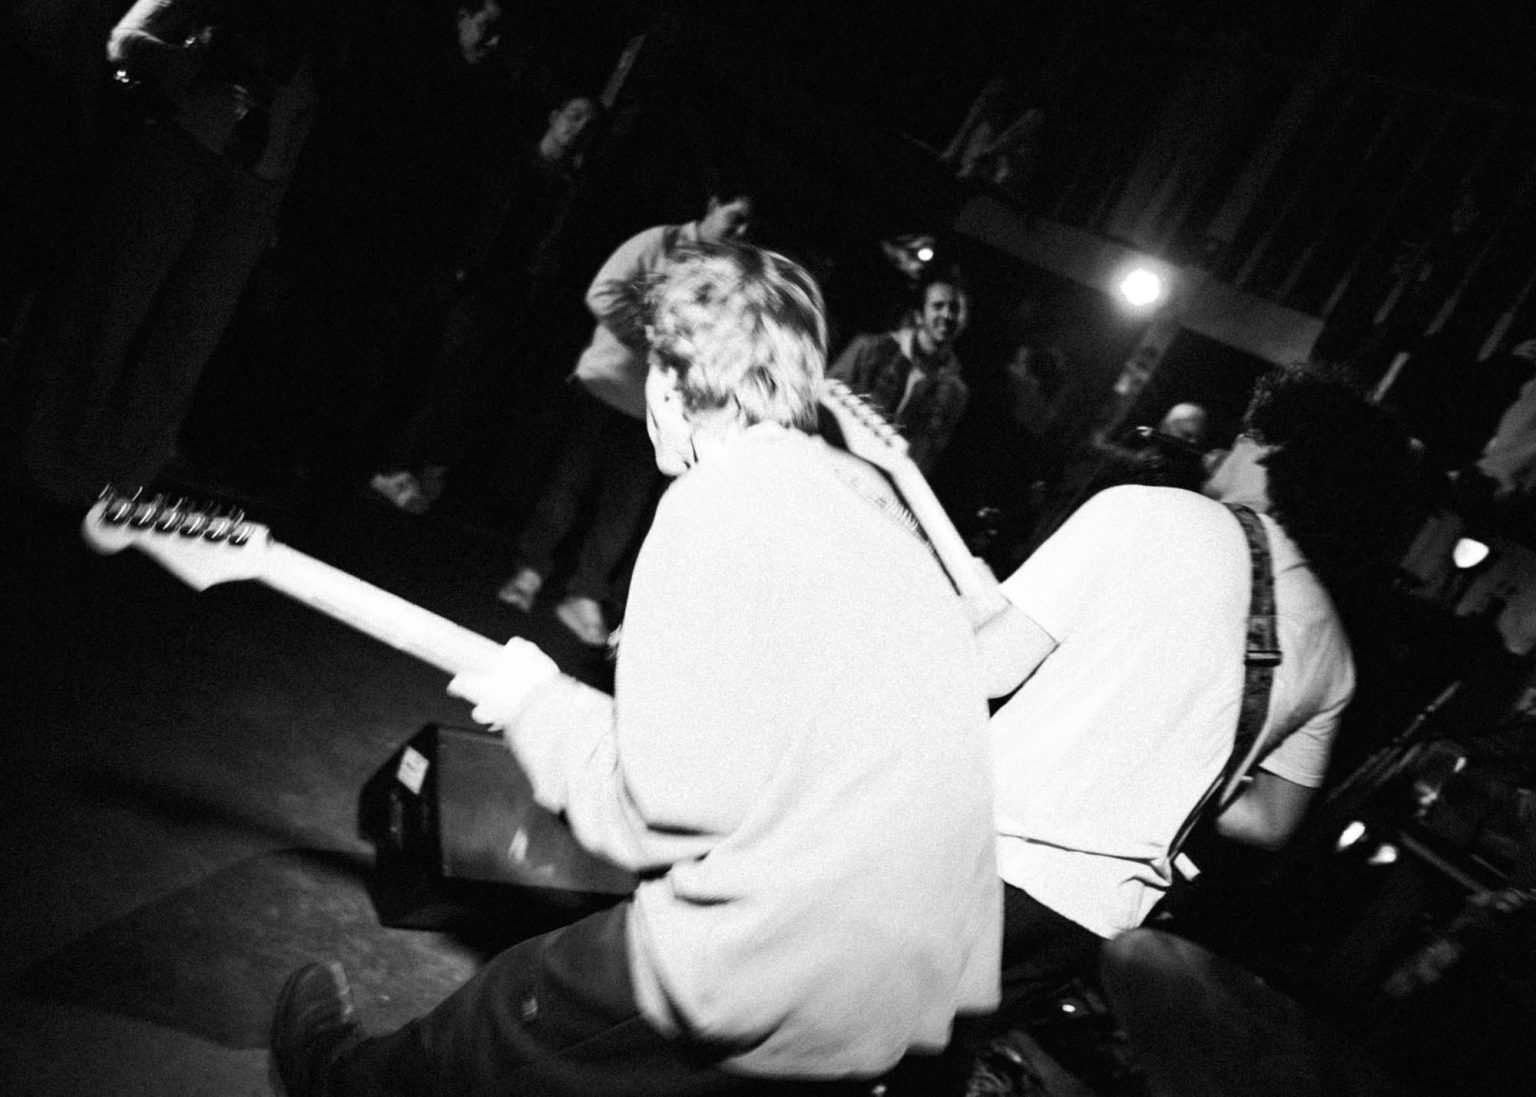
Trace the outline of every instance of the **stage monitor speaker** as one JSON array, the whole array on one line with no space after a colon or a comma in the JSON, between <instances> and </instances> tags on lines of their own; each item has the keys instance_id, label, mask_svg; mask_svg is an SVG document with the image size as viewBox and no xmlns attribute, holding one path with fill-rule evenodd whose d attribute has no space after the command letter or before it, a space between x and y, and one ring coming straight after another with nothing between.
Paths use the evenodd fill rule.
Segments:
<instances>
[{"instance_id":1,"label":"stage monitor speaker","mask_svg":"<svg viewBox=\"0 0 1536 1097\"><path fill-rule=\"evenodd\" d=\"M444 929L512 920L536 930L608 904L634 889L632 874L582 849L563 821L535 803L528 780L499 734L480 729L428 724L391 755L363 787L358 808L358 833L375 846L376 863L369 889L382 924L397 928Z\"/></svg>"}]
</instances>

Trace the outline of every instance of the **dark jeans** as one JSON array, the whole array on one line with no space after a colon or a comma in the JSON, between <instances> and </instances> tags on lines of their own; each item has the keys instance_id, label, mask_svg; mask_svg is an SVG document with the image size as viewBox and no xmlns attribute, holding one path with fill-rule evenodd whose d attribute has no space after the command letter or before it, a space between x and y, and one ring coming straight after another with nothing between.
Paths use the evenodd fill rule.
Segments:
<instances>
[{"instance_id":1,"label":"dark jeans","mask_svg":"<svg viewBox=\"0 0 1536 1097\"><path fill-rule=\"evenodd\" d=\"M443 321L441 339L424 392L414 411L396 433L385 459L383 469L419 471L430 466L449 467L459 464L467 454L509 417L506 404L507 386L503 375L512 369L513 321L493 309L480 297L468 297L452 305Z\"/></svg>"},{"instance_id":2,"label":"dark jeans","mask_svg":"<svg viewBox=\"0 0 1536 1097\"><path fill-rule=\"evenodd\" d=\"M322 1097L383 1097L387 1095L441 1097L690 1097L694 1095L867 1094L870 1082L811 1082L743 1077L720 1070L708 1053L662 1037L637 1011L629 978L625 941L626 902L504 951L432 1012L390 1035L367 1039L332 1065Z\"/></svg>"},{"instance_id":3,"label":"dark jeans","mask_svg":"<svg viewBox=\"0 0 1536 1097\"><path fill-rule=\"evenodd\" d=\"M1017 1023L1050 1000L1051 996L1078 975L1092 974L1104 939L1032 898L1027 892L1004 883L1004 935L1002 957L1002 1001L998 1015L1009 1023Z\"/></svg>"},{"instance_id":4,"label":"dark jeans","mask_svg":"<svg viewBox=\"0 0 1536 1097\"><path fill-rule=\"evenodd\" d=\"M1056 994L1079 975L1092 974L1104 939L1034 899L1026 892L1004 882L1004 933L1002 955L1001 1003L997 1012L986 1017L957 1019L954 1043L950 1054L969 1067L994 1038L1016 1028L1028 1028L1053 1001Z\"/></svg>"},{"instance_id":5,"label":"dark jeans","mask_svg":"<svg viewBox=\"0 0 1536 1097\"><path fill-rule=\"evenodd\" d=\"M590 492L599 492L591 524L583 536L568 589L571 594L589 597L601 602L610 598L613 574L641 530L662 482L645 424L583 392L578 396L575 414L555 465L519 541L519 563L547 577L552 568L555 549L572 529Z\"/></svg>"},{"instance_id":6,"label":"dark jeans","mask_svg":"<svg viewBox=\"0 0 1536 1097\"><path fill-rule=\"evenodd\" d=\"M152 124L135 133L105 171L90 206L81 214L79 249L39 301L27 342L18 360L27 406L20 456L36 488L60 502L88 503L107 480L129 488L150 483L168 463L200 378L232 317L251 271L271 239L281 188L220 159L173 124Z\"/></svg>"}]
</instances>

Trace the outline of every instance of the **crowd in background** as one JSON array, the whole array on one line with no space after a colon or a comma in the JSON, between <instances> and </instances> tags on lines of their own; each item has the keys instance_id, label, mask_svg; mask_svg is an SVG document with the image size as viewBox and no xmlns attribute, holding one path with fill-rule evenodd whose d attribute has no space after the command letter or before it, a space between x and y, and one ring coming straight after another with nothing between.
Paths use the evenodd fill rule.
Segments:
<instances>
[{"instance_id":1,"label":"crowd in background","mask_svg":"<svg viewBox=\"0 0 1536 1097\"><path fill-rule=\"evenodd\" d=\"M19 6L11 47L17 147L42 154L13 158L7 215L5 395L7 477L49 500L78 506L108 482L137 485L217 469L238 478L294 481L317 493L365 490L417 516L439 511L522 534L501 599L529 609L554 569L571 572L561 616L583 640L600 645L622 613L627 562L660 487L610 444L638 428L639 400L589 376L623 302L600 303L599 283L623 281L609 265L647 231L692 225L708 203L741 203L742 223L729 230L796 256L824 279L832 338L830 372L869 397L898 427L975 552L1005 574L1099 487L1126 481L1199 487L1234 425L1206 409L1210 394L1186 386L1107 430L1084 429L1084 365L1049 340L990 316L988 340L965 339L974 317L1007 296L957 268L941 231L864 239L850 258L778 204L786 183L745 167L730 144L700 137L666 182L638 178L636 152L670 104L634 103L635 33L657 27L580 28L533 6L400 0L381 5L248 3L229 0L84 0L65 9ZM962 184L1010 193L1039 169L1047 114L1033 97L1002 76L985 85L939 158ZM1477 462L1479 445L1497 424L1487 412L1459 447L1464 498L1511 493L1499 460ZM1481 402L1495 415L1518 394L1530 357L1513 351L1495 379L1500 393ZM558 563L552 553L597 499L591 535ZM1500 459L1520 453L1518 402L1500 427ZM593 404L617 412L628 431L593 420ZM1408 373L1393 398L1411 403L1416 391ZM603 452L572 443L601 438Z\"/></svg>"},{"instance_id":2,"label":"crowd in background","mask_svg":"<svg viewBox=\"0 0 1536 1097\"><path fill-rule=\"evenodd\" d=\"M236 479L297 482L317 493L364 489L414 515L439 510L524 531L502 600L529 609L588 493L600 499L560 613L583 640L600 645L622 610L625 567L661 486L644 460L614 444L640 432L637 378L603 379L632 343L615 290L680 234L751 235L830 273L819 245L772 207L777 181L751 177L728 149L702 140L663 200L629 207L622 198L622 132L634 112L605 81L624 60L612 43L557 41L562 29L503 3L251 4L228 0L79 3L68 27L18 12L14 95L47 134L52 171L17 171L5 305L14 322L5 349L6 475L35 495L66 507L87 504L106 483L139 486L229 473ZM965 280L927 236L924 258L890 240L864 242L874 262L833 289L836 374L870 397L908 436L914 461L932 477L958 434L1001 431L1040 484L1051 394L1065 368L1057 351L1042 390L1034 372L1020 373L1006 423L961 425L975 408L957 346L973 308ZM1009 486L995 474L983 499L960 500L974 514ZM634 242L664 228L639 218L676 211L664 238ZM1044 364L1054 352L1020 348L1019 359ZM1032 509L1008 502L1011 522Z\"/></svg>"}]
</instances>

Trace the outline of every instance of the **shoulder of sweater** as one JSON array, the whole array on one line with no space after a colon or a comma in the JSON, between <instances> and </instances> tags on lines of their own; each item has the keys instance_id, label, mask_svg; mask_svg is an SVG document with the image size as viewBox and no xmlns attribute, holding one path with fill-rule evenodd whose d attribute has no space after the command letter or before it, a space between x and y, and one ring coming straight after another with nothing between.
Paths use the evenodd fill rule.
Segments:
<instances>
[{"instance_id":1,"label":"shoulder of sweater","mask_svg":"<svg viewBox=\"0 0 1536 1097\"><path fill-rule=\"evenodd\" d=\"M812 440L799 432L781 428L759 427L735 443L727 453L692 468L678 478L668 490L667 495L672 511L700 510L712 515L739 511L754 519L758 518L764 500L779 496L788 499L801 489L796 486L801 478L795 470L809 470L816 462L811 446Z\"/></svg>"}]
</instances>

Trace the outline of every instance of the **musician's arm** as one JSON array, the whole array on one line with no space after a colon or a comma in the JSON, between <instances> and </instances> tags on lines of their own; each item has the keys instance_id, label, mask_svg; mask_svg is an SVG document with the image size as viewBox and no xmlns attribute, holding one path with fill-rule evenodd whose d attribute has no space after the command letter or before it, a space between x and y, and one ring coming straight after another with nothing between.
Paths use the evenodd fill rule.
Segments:
<instances>
[{"instance_id":1,"label":"musician's arm","mask_svg":"<svg viewBox=\"0 0 1536 1097\"><path fill-rule=\"evenodd\" d=\"M1353 666L1345 647L1334 657L1346 661L1339 670L1336 682L1325 703L1299 726L1289 731L1254 770L1251 779L1234 796L1230 805L1217 815L1215 825L1217 832L1230 840L1268 850L1280 849L1298 829L1327 773L1329 757L1344 713L1353 695Z\"/></svg>"},{"instance_id":2,"label":"musician's arm","mask_svg":"<svg viewBox=\"0 0 1536 1097\"><path fill-rule=\"evenodd\" d=\"M562 675L537 688L506 733L506 739L528 776L536 800L547 809L564 815L580 845L631 871L649 872L682 860L703 856L719 840L717 835L683 827L674 831L653 827L635 797L629 773L619 758L615 699L576 680Z\"/></svg>"},{"instance_id":3,"label":"musician's arm","mask_svg":"<svg viewBox=\"0 0 1536 1097\"><path fill-rule=\"evenodd\" d=\"M972 618L988 694L991 698L1003 697L1017 689L1057 646L1057 641L1027 614L1012 603L998 590L967 601L967 609Z\"/></svg>"},{"instance_id":4,"label":"musician's arm","mask_svg":"<svg viewBox=\"0 0 1536 1097\"><path fill-rule=\"evenodd\" d=\"M704 853L713 839L685 833L671 835L651 830L632 796L618 757L614 698L563 674L532 645L514 638L503 666L458 676L450 683L449 692L473 702L472 719L501 731L529 781L535 801L548 810L565 816L574 834L585 848L631 870L644 871Z\"/></svg>"},{"instance_id":5,"label":"musician's arm","mask_svg":"<svg viewBox=\"0 0 1536 1097\"><path fill-rule=\"evenodd\" d=\"M1300 784L1260 768L1245 789L1231 805L1216 818L1217 833L1230 840L1268 850L1277 850L1287 842L1300 824L1315 794L1315 789Z\"/></svg>"},{"instance_id":6,"label":"musician's arm","mask_svg":"<svg viewBox=\"0 0 1536 1097\"><path fill-rule=\"evenodd\" d=\"M667 229L658 226L634 235L611 254L595 276L586 293L585 302L594 320L608 329L618 339L637 354L644 356L648 348L642 321L642 312L635 288L636 275L648 267L665 245Z\"/></svg>"}]
</instances>

